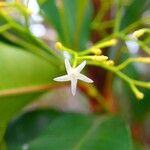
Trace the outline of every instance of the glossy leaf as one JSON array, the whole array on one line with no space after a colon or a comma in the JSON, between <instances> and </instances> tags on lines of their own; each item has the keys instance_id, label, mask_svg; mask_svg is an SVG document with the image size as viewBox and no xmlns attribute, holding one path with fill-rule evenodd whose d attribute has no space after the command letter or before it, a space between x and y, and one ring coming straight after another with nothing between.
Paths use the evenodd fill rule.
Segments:
<instances>
[{"instance_id":1,"label":"glossy leaf","mask_svg":"<svg viewBox=\"0 0 150 150\"><path fill-rule=\"evenodd\" d=\"M1 141L0 144L0 150L7 150L6 148L6 144L5 141Z\"/></svg>"},{"instance_id":2,"label":"glossy leaf","mask_svg":"<svg viewBox=\"0 0 150 150\"><path fill-rule=\"evenodd\" d=\"M133 0L130 4L130 5L125 8L125 14L123 16L121 24L121 29L123 29L132 23L138 20L142 15L142 14L145 10L144 8L147 1L148 0L141 0L143 1L139 0Z\"/></svg>"},{"instance_id":3,"label":"glossy leaf","mask_svg":"<svg viewBox=\"0 0 150 150\"><path fill-rule=\"evenodd\" d=\"M58 2L54 0L45 0L40 6L45 15L45 17L48 21L51 25L52 24L58 34L59 37L61 42L63 42L63 44L71 48L73 48L77 50L85 48L86 44L88 41L89 40L90 26L92 15L92 5L90 5L90 1L88 0L81 0L83 1L77 0L76 1L64 0L60 1L60 3L56 3Z\"/></svg>"},{"instance_id":4,"label":"glossy leaf","mask_svg":"<svg viewBox=\"0 0 150 150\"><path fill-rule=\"evenodd\" d=\"M107 150L111 149L112 150L130 150L133 148L132 147L129 130L128 129L124 122L118 117L104 117L92 116L72 115L66 115L62 117L60 117L51 123L47 129L38 138L34 140L29 143L24 144L28 149L29 150L40 150L42 149L47 150L51 149L60 150L68 150L72 149L85 150L92 150L90 149L99 150L97 149ZM21 150L22 146L17 148L15 149L17 150Z\"/></svg>"},{"instance_id":5,"label":"glossy leaf","mask_svg":"<svg viewBox=\"0 0 150 150\"><path fill-rule=\"evenodd\" d=\"M11 121L8 127L6 132L5 137L7 144L7 145L12 146L12 145L14 146L18 144L23 144L28 142L40 135L40 134L48 125L50 123L60 116L62 115L58 112L50 110L46 109L48 110L36 110L29 112L26 113L16 118L15 120Z\"/></svg>"},{"instance_id":6,"label":"glossy leaf","mask_svg":"<svg viewBox=\"0 0 150 150\"><path fill-rule=\"evenodd\" d=\"M22 88L25 89L36 86L39 86L51 83L54 80L52 80L58 71L55 66L41 58L34 55L22 49L21 49L1 43L0 44L0 66L1 70L0 77L0 124L4 123L2 122L7 122L12 116L28 103L40 96L43 92L43 91L32 92L32 88L28 94L28 91L24 93L20 94L19 92L17 93L18 89ZM11 93L9 93L9 90L15 90L16 94L11 95ZM5 90L5 94L3 94L4 92Z\"/></svg>"}]
</instances>

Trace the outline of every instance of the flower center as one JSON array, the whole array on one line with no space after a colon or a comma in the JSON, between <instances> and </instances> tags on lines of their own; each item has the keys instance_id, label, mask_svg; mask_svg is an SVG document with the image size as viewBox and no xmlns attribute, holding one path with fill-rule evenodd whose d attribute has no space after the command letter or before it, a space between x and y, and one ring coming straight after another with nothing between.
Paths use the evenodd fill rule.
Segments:
<instances>
[{"instance_id":1,"label":"flower center","mask_svg":"<svg viewBox=\"0 0 150 150\"><path fill-rule=\"evenodd\" d=\"M78 72L77 74L76 70L72 70L72 73L71 71L70 75L72 79L77 79L78 77Z\"/></svg>"}]
</instances>

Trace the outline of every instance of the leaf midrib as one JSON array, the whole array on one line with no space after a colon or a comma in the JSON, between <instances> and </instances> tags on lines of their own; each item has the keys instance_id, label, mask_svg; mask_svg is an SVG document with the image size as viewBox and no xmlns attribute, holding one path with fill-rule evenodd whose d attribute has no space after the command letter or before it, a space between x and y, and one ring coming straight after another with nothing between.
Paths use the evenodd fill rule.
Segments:
<instances>
[{"instance_id":1,"label":"leaf midrib","mask_svg":"<svg viewBox=\"0 0 150 150\"><path fill-rule=\"evenodd\" d=\"M90 128L89 127L89 131L88 129L80 139L78 143L77 143L73 146L72 150L79 150L80 148L86 141L90 136L99 126L103 121L107 119L107 117L97 117Z\"/></svg>"}]
</instances>

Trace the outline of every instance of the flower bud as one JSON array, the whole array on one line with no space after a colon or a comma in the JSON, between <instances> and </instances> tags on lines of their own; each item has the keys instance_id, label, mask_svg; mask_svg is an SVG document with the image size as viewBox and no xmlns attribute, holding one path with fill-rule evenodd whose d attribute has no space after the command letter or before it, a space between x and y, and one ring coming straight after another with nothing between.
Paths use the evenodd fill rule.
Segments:
<instances>
[{"instance_id":1,"label":"flower bud","mask_svg":"<svg viewBox=\"0 0 150 150\"><path fill-rule=\"evenodd\" d=\"M96 55L99 55L103 52L101 50L97 48L93 48L92 50L91 48L91 52Z\"/></svg>"},{"instance_id":2,"label":"flower bud","mask_svg":"<svg viewBox=\"0 0 150 150\"><path fill-rule=\"evenodd\" d=\"M141 92L139 91L135 93L138 100L139 99L140 100L144 98L144 94Z\"/></svg>"},{"instance_id":3,"label":"flower bud","mask_svg":"<svg viewBox=\"0 0 150 150\"><path fill-rule=\"evenodd\" d=\"M116 45L118 41L116 40L118 39L113 39L109 41L110 43L110 45Z\"/></svg>"},{"instance_id":4,"label":"flower bud","mask_svg":"<svg viewBox=\"0 0 150 150\"><path fill-rule=\"evenodd\" d=\"M94 60L99 61L104 61L108 59L108 57L103 55L99 56L94 56L90 57Z\"/></svg>"},{"instance_id":5,"label":"flower bud","mask_svg":"<svg viewBox=\"0 0 150 150\"><path fill-rule=\"evenodd\" d=\"M113 60L109 60L104 63L110 66L114 66L114 61Z\"/></svg>"},{"instance_id":6,"label":"flower bud","mask_svg":"<svg viewBox=\"0 0 150 150\"><path fill-rule=\"evenodd\" d=\"M133 33L133 37L134 36L138 38L140 37L145 33L146 29L141 29L136 31Z\"/></svg>"},{"instance_id":7,"label":"flower bud","mask_svg":"<svg viewBox=\"0 0 150 150\"><path fill-rule=\"evenodd\" d=\"M62 49L63 46L62 45L60 42L56 42L55 47L55 48L60 49Z\"/></svg>"}]
</instances>

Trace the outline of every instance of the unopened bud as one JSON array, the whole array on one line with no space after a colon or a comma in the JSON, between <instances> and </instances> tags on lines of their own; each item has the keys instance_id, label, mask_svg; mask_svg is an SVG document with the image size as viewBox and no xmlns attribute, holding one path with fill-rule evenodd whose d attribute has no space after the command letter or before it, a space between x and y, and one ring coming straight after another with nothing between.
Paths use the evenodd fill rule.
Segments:
<instances>
[{"instance_id":1,"label":"unopened bud","mask_svg":"<svg viewBox=\"0 0 150 150\"><path fill-rule=\"evenodd\" d=\"M99 56L93 56L92 59L98 61L104 61L108 59L108 57L103 55Z\"/></svg>"},{"instance_id":2,"label":"unopened bud","mask_svg":"<svg viewBox=\"0 0 150 150\"><path fill-rule=\"evenodd\" d=\"M141 100L142 99L144 98L144 94L142 92L138 91L137 93L136 91L136 95L137 99Z\"/></svg>"},{"instance_id":3,"label":"unopened bud","mask_svg":"<svg viewBox=\"0 0 150 150\"><path fill-rule=\"evenodd\" d=\"M136 86L133 84L132 83L131 87L136 97L136 98L140 100L144 98L144 94L138 90Z\"/></svg>"},{"instance_id":4,"label":"unopened bud","mask_svg":"<svg viewBox=\"0 0 150 150\"><path fill-rule=\"evenodd\" d=\"M133 37L134 36L138 38L140 37L145 33L146 29L141 29L136 31L133 33Z\"/></svg>"},{"instance_id":5,"label":"unopened bud","mask_svg":"<svg viewBox=\"0 0 150 150\"><path fill-rule=\"evenodd\" d=\"M103 52L101 50L97 48L93 48L92 50L91 48L91 52L96 55L99 55Z\"/></svg>"},{"instance_id":6,"label":"unopened bud","mask_svg":"<svg viewBox=\"0 0 150 150\"><path fill-rule=\"evenodd\" d=\"M60 42L56 42L55 47L55 48L60 49L63 47L61 43Z\"/></svg>"},{"instance_id":7,"label":"unopened bud","mask_svg":"<svg viewBox=\"0 0 150 150\"><path fill-rule=\"evenodd\" d=\"M113 60L109 60L105 62L106 64L110 66L114 66L114 61Z\"/></svg>"},{"instance_id":8,"label":"unopened bud","mask_svg":"<svg viewBox=\"0 0 150 150\"><path fill-rule=\"evenodd\" d=\"M118 39L113 39L111 40L110 41L111 45L116 45L118 41L116 40Z\"/></svg>"}]
</instances>

